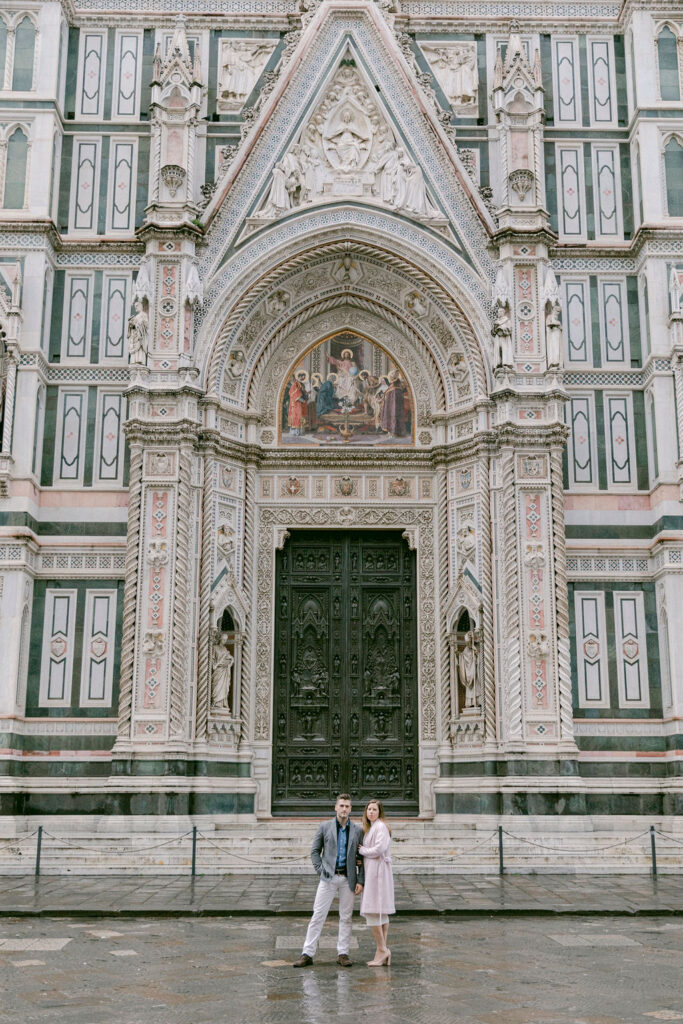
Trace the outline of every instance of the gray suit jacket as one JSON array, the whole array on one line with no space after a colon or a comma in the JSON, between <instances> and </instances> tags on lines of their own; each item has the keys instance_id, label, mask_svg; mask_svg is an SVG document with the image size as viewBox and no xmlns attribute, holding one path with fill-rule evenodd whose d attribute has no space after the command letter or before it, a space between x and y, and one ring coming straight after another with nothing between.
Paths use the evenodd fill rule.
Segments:
<instances>
[{"instance_id":1,"label":"gray suit jacket","mask_svg":"<svg viewBox=\"0 0 683 1024\"><path fill-rule=\"evenodd\" d=\"M337 827L335 818L321 823L316 833L311 850L311 858L315 870L320 877L326 880L332 878L335 873L337 850ZM362 844L363 833L361 827L350 821L346 861L346 875L349 887L353 891L357 883L364 885L364 871L362 857L360 857L360 867L356 863L358 846Z\"/></svg>"}]
</instances>

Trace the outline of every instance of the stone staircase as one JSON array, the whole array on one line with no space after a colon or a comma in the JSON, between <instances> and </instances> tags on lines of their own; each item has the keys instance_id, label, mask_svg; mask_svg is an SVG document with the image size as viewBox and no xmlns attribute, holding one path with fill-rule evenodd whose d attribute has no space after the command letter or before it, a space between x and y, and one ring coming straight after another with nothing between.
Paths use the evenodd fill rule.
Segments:
<instances>
[{"instance_id":1,"label":"stone staircase","mask_svg":"<svg viewBox=\"0 0 683 1024\"><path fill-rule=\"evenodd\" d=\"M252 818L142 818L133 820L113 817L90 818L53 816L42 818L0 819L0 874L16 875L34 872L38 826L42 824L41 874L188 874L192 866L192 825L197 827L197 874L310 874L309 849L319 819L273 819L257 822ZM546 872L645 873L651 870L650 824L666 835L656 835L658 869L660 873L683 873L683 822L676 819L606 818L507 818L455 816L431 821L415 819L391 819L394 838L392 857L396 873L422 875L461 873L495 874L499 871L498 826L502 826L505 870L516 873Z\"/></svg>"}]
</instances>

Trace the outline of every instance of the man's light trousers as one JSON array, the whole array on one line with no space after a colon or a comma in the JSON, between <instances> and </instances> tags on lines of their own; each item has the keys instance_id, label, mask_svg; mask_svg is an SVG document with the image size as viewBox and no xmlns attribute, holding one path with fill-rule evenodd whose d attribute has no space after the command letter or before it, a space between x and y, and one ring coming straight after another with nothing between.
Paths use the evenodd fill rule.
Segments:
<instances>
[{"instance_id":1,"label":"man's light trousers","mask_svg":"<svg viewBox=\"0 0 683 1024\"><path fill-rule=\"evenodd\" d=\"M315 899L313 914L309 924L302 953L314 958L322 929L335 896L339 893L339 925L337 947L338 955L349 953L352 930L351 923L355 897L353 891L349 887L346 875L334 875L331 879L320 879Z\"/></svg>"}]
</instances>

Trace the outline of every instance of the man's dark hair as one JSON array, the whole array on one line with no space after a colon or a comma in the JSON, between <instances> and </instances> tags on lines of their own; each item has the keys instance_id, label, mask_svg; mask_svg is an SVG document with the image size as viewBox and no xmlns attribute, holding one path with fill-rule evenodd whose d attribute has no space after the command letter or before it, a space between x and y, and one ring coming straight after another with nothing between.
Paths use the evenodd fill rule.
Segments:
<instances>
[{"instance_id":1,"label":"man's dark hair","mask_svg":"<svg viewBox=\"0 0 683 1024\"><path fill-rule=\"evenodd\" d=\"M351 802L351 798L349 794L345 793L339 793L336 798L335 803L339 801L339 800L343 800Z\"/></svg>"}]
</instances>

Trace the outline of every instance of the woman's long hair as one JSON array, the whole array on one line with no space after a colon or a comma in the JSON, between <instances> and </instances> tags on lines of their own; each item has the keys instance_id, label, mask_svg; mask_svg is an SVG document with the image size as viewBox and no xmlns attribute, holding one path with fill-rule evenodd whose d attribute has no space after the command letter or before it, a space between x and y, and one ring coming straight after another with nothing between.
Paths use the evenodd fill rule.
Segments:
<instances>
[{"instance_id":1,"label":"woman's long hair","mask_svg":"<svg viewBox=\"0 0 683 1024\"><path fill-rule=\"evenodd\" d=\"M378 820L381 820L385 824L391 836L391 829L386 818L384 808L382 802L378 799L371 799L367 804L364 810L362 823L363 833L367 834L371 827L371 823L367 816L367 810L371 803L378 807Z\"/></svg>"}]
</instances>

